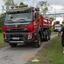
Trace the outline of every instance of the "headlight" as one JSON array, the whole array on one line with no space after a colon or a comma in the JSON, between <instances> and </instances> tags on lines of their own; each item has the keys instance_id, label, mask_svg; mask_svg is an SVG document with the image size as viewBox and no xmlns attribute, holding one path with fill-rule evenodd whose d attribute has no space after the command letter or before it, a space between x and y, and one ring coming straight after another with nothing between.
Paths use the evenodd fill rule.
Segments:
<instances>
[{"instance_id":1,"label":"headlight","mask_svg":"<svg viewBox=\"0 0 64 64\"><path fill-rule=\"evenodd\" d=\"M28 33L28 39L32 39L32 34L30 33Z\"/></svg>"}]
</instances>

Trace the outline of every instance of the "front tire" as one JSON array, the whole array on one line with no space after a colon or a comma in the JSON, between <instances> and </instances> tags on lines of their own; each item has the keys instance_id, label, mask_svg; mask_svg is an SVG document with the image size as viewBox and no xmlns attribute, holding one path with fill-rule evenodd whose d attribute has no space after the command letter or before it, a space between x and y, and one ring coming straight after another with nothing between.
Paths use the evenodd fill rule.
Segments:
<instances>
[{"instance_id":1,"label":"front tire","mask_svg":"<svg viewBox=\"0 0 64 64\"><path fill-rule=\"evenodd\" d=\"M38 41L34 42L34 46L35 48L39 48L41 45L40 35L38 35L37 40Z\"/></svg>"},{"instance_id":2,"label":"front tire","mask_svg":"<svg viewBox=\"0 0 64 64\"><path fill-rule=\"evenodd\" d=\"M12 47L16 47L17 45L17 43L10 43L9 45Z\"/></svg>"},{"instance_id":3,"label":"front tire","mask_svg":"<svg viewBox=\"0 0 64 64\"><path fill-rule=\"evenodd\" d=\"M43 42L43 36L42 31L39 31L40 39L41 42Z\"/></svg>"},{"instance_id":4,"label":"front tire","mask_svg":"<svg viewBox=\"0 0 64 64\"><path fill-rule=\"evenodd\" d=\"M39 48L40 47L40 43L38 42L35 43L35 48Z\"/></svg>"}]
</instances>

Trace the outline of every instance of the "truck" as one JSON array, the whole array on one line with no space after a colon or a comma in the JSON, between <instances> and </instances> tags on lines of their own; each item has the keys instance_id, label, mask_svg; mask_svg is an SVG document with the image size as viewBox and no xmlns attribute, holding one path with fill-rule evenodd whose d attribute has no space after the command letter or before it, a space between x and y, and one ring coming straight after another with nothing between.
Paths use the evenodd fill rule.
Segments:
<instances>
[{"instance_id":1,"label":"truck","mask_svg":"<svg viewBox=\"0 0 64 64\"><path fill-rule=\"evenodd\" d=\"M23 8L19 8L11 9L6 11L6 16L5 17L3 29L4 41L8 43L10 43L8 44L12 47L15 47L20 44L21 45L28 44L32 44L34 47L39 48L41 45L43 40L50 40L51 33L50 29L51 27L51 23L50 19L48 19L39 14L39 9L38 8L28 7L21 7Z\"/></svg>"}]
</instances>

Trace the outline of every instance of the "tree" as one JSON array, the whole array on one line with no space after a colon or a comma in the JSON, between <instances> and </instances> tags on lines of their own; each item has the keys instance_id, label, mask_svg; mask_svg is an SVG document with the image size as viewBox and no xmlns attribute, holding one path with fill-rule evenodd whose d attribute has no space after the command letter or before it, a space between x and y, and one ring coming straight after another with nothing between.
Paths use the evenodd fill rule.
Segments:
<instances>
[{"instance_id":1,"label":"tree","mask_svg":"<svg viewBox=\"0 0 64 64\"><path fill-rule=\"evenodd\" d=\"M28 7L28 5L27 5L22 2L20 2L19 6L16 6L16 8Z\"/></svg>"},{"instance_id":2,"label":"tree","mask_svg":"<svg viewBox=\"0 0 64 64\"><path fill-rule=\"evenodd\" d=\"M41 13L43 13L43 15L46 15L46 13L48 10L48 3L44 1L40 1L38 4L39 8L41 9Z\"/></svg>"},{"instance_id":3,"label":"tree","mask_svg":"<svg viewBox=\"0 0 64 64\"><path fill-rule=\"evenodd\" d=\"M42 10L43 14L45 15L48 10L48 7L46 5Z\"/></svg>"},{"instance_id":4,"label":"tree","mask_svg":"<svg viewBox=\"0 0 64 64\"><path fill-rule=\"evenodd\" d=\"M25 5L22 1L20 4L21 5Z\"/></svg>"},{"instance_id":5,"label":"tree","mask_svg":"<svg viewBox=\"0 0 64 64\"><path fill-rule=\"evenodd\" d=\"M21 6L29 7L27 6L29 5L27 5L22 2L18 5Z\"/></svg>"},{"instance_id":6,"label":"tree","mask_svg":"<svg viewBox=\"0 0 64 64\"><path fill-rule=\"evenodd\" d=\"M50 20L53 21L55 20L55 17L50 17Z\"/></svg>"},{"instance_id":7,"label":"tree","mask_svg":"<svg viewBox=\"0 0 64 64\"><path fill-rule=\"evenodd\" d=\"M6 8L7 11L9 8L9 6L14 6L15 5L13 0L4 0Z\"/></svg>"},{"instance_id":8,"label":"tree","mask_svg":"<svg viewBox=\"0 0 64 64\"><path fill-rule=\"evenodd\" d=\"M4 26L3 25L3 23L5 19L5 14L6 13L0 15L0 27Z\"/></svg>"}]
</instances>

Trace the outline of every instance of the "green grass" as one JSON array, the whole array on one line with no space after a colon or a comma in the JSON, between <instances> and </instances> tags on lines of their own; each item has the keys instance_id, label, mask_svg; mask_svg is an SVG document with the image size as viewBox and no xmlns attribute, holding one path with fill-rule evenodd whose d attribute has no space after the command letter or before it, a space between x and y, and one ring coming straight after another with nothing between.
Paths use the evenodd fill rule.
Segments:
<instances>
[{"instance_id":1,"label":"green grass","mask_svg":"<svg viewBox=\"0 0 64 64\"><path fill-rule=\"evenodd\" d=\"M4 40L3 37L3 33L0 33L0 48L5 46Z\"/></svg>"},{"instance_id":2,"label":"green grass","mask_svg":"<svg viewBox=\"0 0 64 64\"><path fill-rule=\"evenodd\" d=\"M57 38L54 38L47 44L43 47L41 51L40 50L38 54L37 54L35 58L39 59L41 61L37 62L32 62L30 61L26 64L64 64L64 55L62 54L62 50L61 41L59 37L55 37ZM34 59L34 58L33 57L33 59Z\"/></svg>"}]
</instances>

